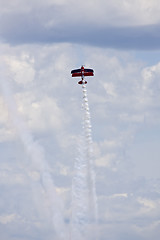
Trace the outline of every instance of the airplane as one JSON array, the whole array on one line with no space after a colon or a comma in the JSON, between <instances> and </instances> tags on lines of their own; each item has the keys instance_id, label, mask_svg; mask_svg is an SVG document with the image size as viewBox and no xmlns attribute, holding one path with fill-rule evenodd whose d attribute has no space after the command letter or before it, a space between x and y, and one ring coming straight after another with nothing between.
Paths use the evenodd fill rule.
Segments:
<instances>
[{"instance_id":1,"label":"airplane","mask_svg":"<svg viewBox=\"0 0 160 240\"><path fill-rule=\"evenodd\" d=\"M88 69L84 68L83 64L82 67L80 69L76 69L71 71L72 77L81 77L81 80L77 83L80 84L87 84L87 81L84 80L84 77L87 76L94 76L94 72L93 69Z\"/></svg>"}]
</instances>

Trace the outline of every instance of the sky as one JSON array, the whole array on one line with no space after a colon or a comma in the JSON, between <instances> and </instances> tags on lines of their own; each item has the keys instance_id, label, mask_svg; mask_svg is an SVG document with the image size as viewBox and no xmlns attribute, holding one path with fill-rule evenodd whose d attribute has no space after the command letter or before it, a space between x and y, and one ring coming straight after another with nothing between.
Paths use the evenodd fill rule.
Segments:
<instances>
[{"instance_id":1,"label":"sky","mask_svg":"<svg viewBox=\"0 0 160 240\"><path fill-rule=\"evenodd\" d=\"M0 0L0 113L0 194L0 228L1 238L8 240L31 240L52 239L59 240L64 238L56 233L68 231L71 214L72 179L74 170L74 162L77 155L78 142L82 132L82 93L81 86L77 84L77 80L71 77L70 71L83 65L88 68L94 68L95 77L88 78L87 88L92 127L93 155L96 177L96 185L98 208L98 224L99 240L147 240L152 239L159 240L160 234L160 164L159 160L160 152L159 146L160 136L160 17L160 6L158 0L115 0L111 1L97 0L80 1L66 0L12 0ZM65 214L65 227L60 219ZM56 215L56 222L52 217Z\"/></svg>"}]
</instances>

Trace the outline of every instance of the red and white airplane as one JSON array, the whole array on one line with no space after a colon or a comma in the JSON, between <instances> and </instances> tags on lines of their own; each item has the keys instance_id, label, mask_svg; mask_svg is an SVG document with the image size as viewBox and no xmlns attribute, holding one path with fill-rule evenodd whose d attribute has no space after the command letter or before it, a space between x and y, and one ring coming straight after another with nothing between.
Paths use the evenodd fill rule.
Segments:
<instances>
[{"instance_id":1,"label":"red and white airplane","mask_svg":"<svg viewBox=\"0 0 160 240\"><path fill-rule=\"evenodd\" d=\"M80 84L87 84L87 81L84 80L84 77L87 76L94 76L94 72L93 69L85 69L83 65L82 66L80 69L76 69L71 71L72 77L81 77L81 80L77 83Z\"/></svg>"}]
</instances>

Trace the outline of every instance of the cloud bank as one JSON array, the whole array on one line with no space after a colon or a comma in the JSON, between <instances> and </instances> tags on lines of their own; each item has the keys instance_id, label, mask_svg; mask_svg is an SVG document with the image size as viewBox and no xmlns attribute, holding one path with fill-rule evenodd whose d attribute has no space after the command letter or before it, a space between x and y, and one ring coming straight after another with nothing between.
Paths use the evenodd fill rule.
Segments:
<instances>
[{"instance_id":1,"label":"cloud bank","mask_svg":"<svg viewBox=\"0 0 160 240\"><path fill-rule=\"evenodd\" d=\"M50 173L55 183L56 188L65 204L65 209L64 213L67 227L70 220L71 182L73 171L73 164L76 153L76 143L81 133L81 102L82 96L80 87L70 75L70 70L80 64L80 56L86 62L87 66L95 68L95 77L88 79L88 95L91 113L91 118L93 133L94 159L96 168L99 215L98 227L100 234L100 239L106 239L106 235L112 239L123 239L128 237L132 239L150 239L153 235L155 240L159 240L159 179L155 175L157 164L152 158L152 179L147 178L146 171L150 171L147 166L146 159L138 159L131 154L130 149L135 140L139 142L139 147L143 146L143 133L141 129L159 129L159 78L160 68L159 63L151 66L146 66L135 59L128 53L111 51L93 47L87 47L60 43L50 46L35 45L15 46L2 45L1 63L6 62L9 76L8 82L12 89L17 106L17 110L32 133L35 141L42 145L46 153L46 160L50 168ZM0 107L1 111L0 145L2 158L0 167L1 179L0 185L3 195L1 203L0 214L1 231L5 239L32 239L36 238L49 240L56 236L51 221L51 214L46 195L41 188L41 181L36 166L27 154L12 122L13 120L8 113L5 100L1 95ZM143 168L136 174L141 160ZM145 151L154 151L151 144ZM148 137L145 141L150 141L150 133Z\"/></svg>"},{"instance_id":2,"label":"cloud bank","mask_svg":"<svg viewBox=\"0 0 160 240\"><path fill-rule=\"evenodd\" d=\"M120 49L126 49L155 50L160 48L159 42L160 38L159 31L160 27L159 22L159 16L155 12L157 13L156 1L142 3L139 5L138 0L134 3L123 1L120 6L117 0L111 4L101 1L95 1L94 4L90 2L81 2L81 4L76 4L72 1L67 2L63 1L59 3L50 1L45 3L34 1L28 5L25 1L3 6L1 10L0 19L3 23L0 28L0 36L1 41L9 43L12 45L25 44L33 44L39 43L44 44L51 44L60 42L67 43L74 43Z\"/></svg>"}]
</instances>

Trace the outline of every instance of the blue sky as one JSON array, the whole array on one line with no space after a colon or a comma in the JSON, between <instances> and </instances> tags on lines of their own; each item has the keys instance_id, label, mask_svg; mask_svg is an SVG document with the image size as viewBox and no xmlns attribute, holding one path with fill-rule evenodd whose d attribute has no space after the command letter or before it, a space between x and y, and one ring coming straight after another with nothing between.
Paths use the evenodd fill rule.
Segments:
<instances>
[{"instance_id":1,"label":"blue sky","mask_svg":"<svg viewBox=\"0 0 160 240\"><path fill-rule=\"evenodd\" d=\"M81 134L82 116L81 108L82 100L82 93L81 88L77 83L77 79L71 79L70 69L78 68L84 63L86 67L95 69L95 77L88 79L87 87L91 118L97 193L99 212L98 220L99 239L122 240L126 239L140 240L159 239L160 233L159 227L160 223L159 157L160 123L160 93L160 38L159 31L160 27L159 4L158 0L113 1L93 0L77 2L72 0L63 0L29 1L21 0L7 1L1 0L0 19L1 23L0 30L0 74L1 78L0 93L0 149L1 153L0 168L0 188L1 192L0 213L0 229L1 235L5 240L52 239L60 240L62 236L57 235L56 231L67 231L68 225L64 226L60 223L55 229L52 223L53 213L60 217L62 211L67 223L71 214L71 186L78 139ZM42 169L49 172L49 176L43 176ZM46 193L42 187L43 184L48 186Z\"/></svg>"}]
</instances>

